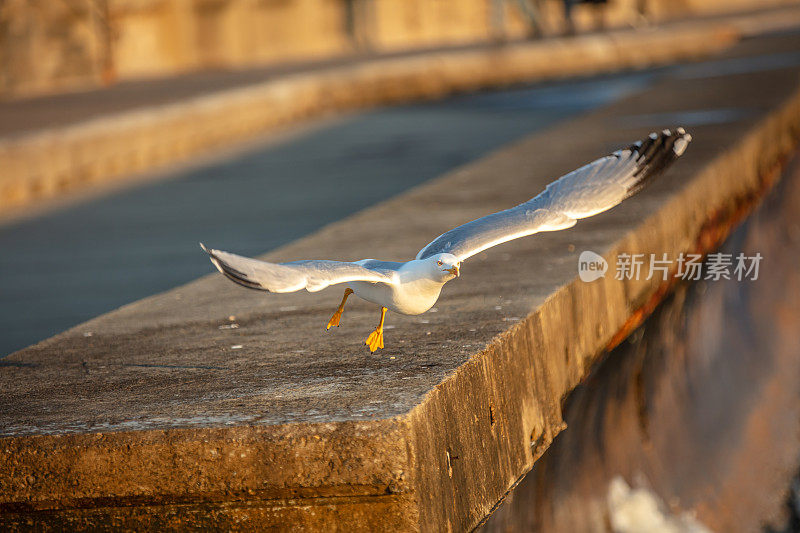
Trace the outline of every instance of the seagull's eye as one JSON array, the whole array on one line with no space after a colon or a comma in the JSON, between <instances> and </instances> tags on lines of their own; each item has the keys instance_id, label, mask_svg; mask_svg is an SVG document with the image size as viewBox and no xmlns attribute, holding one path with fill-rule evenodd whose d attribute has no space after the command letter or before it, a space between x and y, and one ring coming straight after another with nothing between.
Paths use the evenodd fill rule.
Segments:
<instances>
[{"instance_id":1,"label":"seagull's eye","mask_svg":"<svg viewBox=\"0 0 800 533\"><path fill-rule=\"evenodd\" d=\"M443 263L441 260L438 260L437 263L440 267Z\"/></svg>"}]
</instances>

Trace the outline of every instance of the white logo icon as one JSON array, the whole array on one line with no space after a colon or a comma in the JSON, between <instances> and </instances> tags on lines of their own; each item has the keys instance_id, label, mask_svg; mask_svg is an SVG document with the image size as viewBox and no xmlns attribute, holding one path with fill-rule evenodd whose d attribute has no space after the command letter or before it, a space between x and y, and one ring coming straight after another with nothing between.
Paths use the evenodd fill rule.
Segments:
<instances>
[{"instance_id":1,"label":"white logo icon","mask_svg":"<svg viewBox=\"0 0 800 533\"><path fill-rule=\"evenodd\" d=\"M605 259L595 252L586 250L580 254L578 262L578 271L580 279L585 282L591 282L603 277L604 277L608 269L608 265Z\"/></svg>"}]
</instances>

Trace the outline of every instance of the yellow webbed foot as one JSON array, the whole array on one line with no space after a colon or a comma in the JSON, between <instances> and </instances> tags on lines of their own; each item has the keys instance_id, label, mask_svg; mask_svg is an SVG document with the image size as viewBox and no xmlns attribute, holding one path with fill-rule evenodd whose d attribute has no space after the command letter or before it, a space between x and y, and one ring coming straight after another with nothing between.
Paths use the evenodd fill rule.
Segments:
<instances>
[{"instance_id":1,"label":"yellow webbed foot","mask_svg":"<svg viewBox=\"0 0 800 533\"><path fill-rule=\"evenodd\" d=\"M371 353L374 353L378 349L384 349L383 332L382 328L374 330L365 341L365 343L369 348Z\"/></svg>"},{"instance_id":2,"label":"yellow webbed foot","mask_svg":"<svg viewBox=\"0 0 800 533\"><path fill-rule=\"evenodd\" d=\"M339 309L333 315L327 324L326 328L328 331L332 327L339 327L340 323L340 319L342 315L342 311L343 310Z\"/></svg>"},{"instance_id":3,"label":"yellow webbed foot","mask_svg":"<svg viewBox=\"0 0 800 533\"><path fill-rule=\"evenodd\" d=\"M344 308L346 301L350 294L353 294L353 290L349 288L345 289L343 298L338 308L329 321L326 328L328 330L334 326L339 327L340 321Z\"/></svg>"},{"instance_id":4,"label":"yellow webbed foot","mask_svg":"<svg viewBox=\"0 0 800 533\"><path fill-rule=\"evenodd\" d=\"M383 336L383 327L386 313L388 309L385 307L381 307L381 315L379 323L375 330L369 336L364 343L369 347L371 353L374 353L378 349L384 349Z\"/></svg>"}]
</instances>

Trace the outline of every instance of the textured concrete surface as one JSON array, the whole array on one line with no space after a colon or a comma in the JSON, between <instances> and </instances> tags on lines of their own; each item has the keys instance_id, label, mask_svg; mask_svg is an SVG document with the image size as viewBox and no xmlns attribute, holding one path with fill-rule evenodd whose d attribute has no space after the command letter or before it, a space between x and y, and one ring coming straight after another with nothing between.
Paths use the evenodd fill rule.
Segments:
<instances>
[{"instance_id":1,"label":"textured concrete surface","mask_svg":"<svg viewBox=\"0 0 800 533\"><path fill-rule=\"evenodd\" d=\"M564 426L560 401L583 379L611 341L661 289L656 280L576 282L575 267L579 252L589 247L611 259L618 251L676 253L708 247L708 222L724 234L724 221L765 190L784 156L794 149L800 119L797 66L786 68L690 71L662 79L649 90L539 134L268 255L272 260L318 257L402 259L411 256L434 235L468 219L514 204L537 193L552 178L666 123L693 116L693 146L674 168L638 197L569 231L537 236L496 248L465 264L460 281L447 285L436 312L417 317L390 316L384 353L371 356L360 343L378 318L375 307L353 301L339 330L327 334L323 328L340 295L333 289L319 294L263 295L234 287L215 275L118 310L7 358L2 369L0 469L5 524L220 524L242 527L242 520L259 520L261 526L295 523L316 528L345 508L352 529L374 526L435 530L465 530L477 525L530 468ZM797 49L797 34L742 42L742 48ZM239 328L227 330L232 315Z\"/></svg>"},{"instance_id":2,"label":"textured concrete surface","mask_svg":"<svg viewBox=\"0 0 800 533\"><path fill-rule=\"evenodd\" d=\"M50 128L0 140L0 206L6 211L60 195L66 191L95 185L205 153L207 149L245 139L310 116L409 100L437 98L454 92L509 85L527 81L612 71L704 57L730 45L740 35L733 24L708 22L676 24L663 29L629 30L571 38L406 55L313 69L180 101L101 116L71 126Z\"/></svg>"}]
</instances>

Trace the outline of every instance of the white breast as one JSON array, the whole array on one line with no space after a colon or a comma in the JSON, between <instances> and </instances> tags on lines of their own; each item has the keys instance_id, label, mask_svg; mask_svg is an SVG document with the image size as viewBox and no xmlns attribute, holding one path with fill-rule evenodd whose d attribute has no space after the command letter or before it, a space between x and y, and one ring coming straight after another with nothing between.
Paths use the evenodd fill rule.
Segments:
<instances>
[{"instance_id":1,"label":"white breast","mask_svg":"<svg viewBox=\"0 0 800 533\"><path fill-rule=\"evenodd\" d=\"M408 315L418 315L430 309L438 300L443 284L429 279L415 268L417 261L410 261L398 270L398 281L394 284L363 282L349 282L349 286L357 296L367 301L386 307L395 312Z\"/></svg>"}]
</instances>

